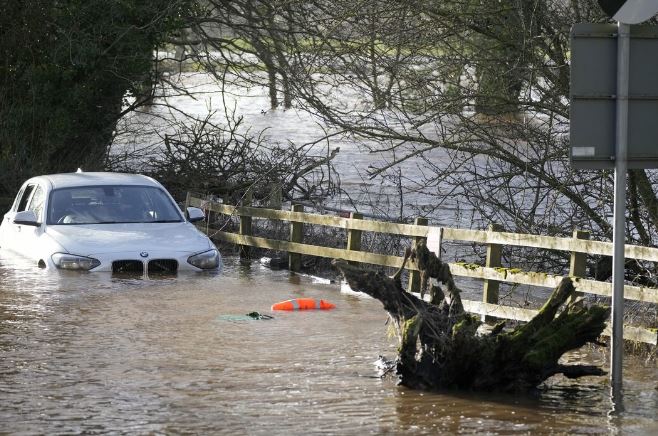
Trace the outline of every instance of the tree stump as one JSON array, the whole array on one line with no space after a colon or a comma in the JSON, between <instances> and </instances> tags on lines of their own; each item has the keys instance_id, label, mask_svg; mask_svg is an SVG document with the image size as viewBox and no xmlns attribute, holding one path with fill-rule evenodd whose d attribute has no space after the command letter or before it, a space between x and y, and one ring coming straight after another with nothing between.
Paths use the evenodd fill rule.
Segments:
<instances>
[{"instance_id":1,"label":"tree stump","mask_svg":"<svg viewBox=\"0 0 658 436\"><path fill-rule=\"evenodd\" d=\"M532 320L509 331L503 331L504 323L497 324L488 335L480 335L477 331L481 323L476 317L465 312L461 303L460 290L455 284L448 266L427 249L422 242L413 250L406 250L404 264L392 278L378 272L367 271L337 259L334 263L353 290L363 292L381 301L392 320L400 342L396 364L396 371L400 384L413 389L433 390L450 388L498 391L520 391L535 388L550 376L560 373L572 378L588 375L605 375L599 367L585 365L562 365L557 362L565 352L597 341L609 316L609 308L597 305L586 308L575 304L565 304L575 289L570 278L565 277L538 313ZM429 303L405 291L400 284L400 275L409 257L415 259L421 274L421 296L433 277L445 285L447 293L437 286L432 286Z\"/></svg>"}]
</instances>

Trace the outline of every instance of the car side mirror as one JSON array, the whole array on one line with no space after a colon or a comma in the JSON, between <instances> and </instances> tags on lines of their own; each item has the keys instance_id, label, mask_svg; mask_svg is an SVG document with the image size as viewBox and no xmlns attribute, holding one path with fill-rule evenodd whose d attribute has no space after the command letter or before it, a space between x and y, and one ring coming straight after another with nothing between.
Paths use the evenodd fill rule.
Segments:
<instances>
[{"instance_id":1,"label":"car side mirror","mask_svg":"<svg viewBox=\"0 0 658 436\"><path fill-rule=\"evenodd\" d=\"M13 222L16 224L31 226L37 227L41 225L38 222L37 217L34 211L30 210L25 211L17 212L14 217Z\"/></svg>"},{"instance_id":2,"label":"car side mirror","mask_svg":"<svg viewBox=\"0 0 658 436\"><path fill-rule=\"evenodd\" d=\"M205 215L203 211L199 208L193 207L189 207L186 209L186 213L188 221L192 223L200 221L202 221L205 219Z\"/></svg>"}]
</instances>

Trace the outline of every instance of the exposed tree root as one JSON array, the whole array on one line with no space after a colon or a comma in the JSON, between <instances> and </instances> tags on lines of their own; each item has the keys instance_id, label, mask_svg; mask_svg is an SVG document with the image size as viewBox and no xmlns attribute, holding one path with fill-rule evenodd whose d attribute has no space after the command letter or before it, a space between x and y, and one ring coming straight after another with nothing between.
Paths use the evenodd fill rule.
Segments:
<instances>
[{"instance_id":1,"label":"exposed tree root","mask_svg":"<svg viewBox=\"0 0 658 436\"><path fill-rule=\"evenodd\" d=\"M503 330L503 323L496 325L490 334L483 336L476 333L480 320L464 311L458 289L448 267L421 243L416 248L405 253L405 264L409 257L415 259L421 272L421 295L428 286L431 278L435 278L446 286L447 296L439 286L430 286L430 304L405 291L402 287L399 279L402 268L392 278L378 272L368 271L339 260L333 261L352 289L363 292L381 301L394 322L400 345L396 368L400 384L416 389L434 389L451 388L508 391L528 390L535 387L552 375L560 373L572 378L588 375L604 375L600 368L583 365L566 366L557 362L565 352L591 342L595 343L605 326L610 308L599 306L585 308L572 304L565 304L574 290L571 280L565 277L536 316L531 321L508 332Z\"/></svg>"}]
</instances>

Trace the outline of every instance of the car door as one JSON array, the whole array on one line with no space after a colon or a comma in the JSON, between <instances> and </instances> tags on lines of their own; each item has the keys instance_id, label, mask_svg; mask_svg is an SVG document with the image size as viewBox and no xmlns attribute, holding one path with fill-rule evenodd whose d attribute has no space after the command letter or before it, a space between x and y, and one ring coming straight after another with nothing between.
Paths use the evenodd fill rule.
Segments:
<instances>
[{"instance_id":1,"label":"car door","mask_svg":"<svg viewBox=\"0 0 658 436\"><path fill-rule=\"evenodd\" d=\"M2 248L6 248L24 255L31 257L36 256L35 250L38 245L37 239L42 232L41 226L38 227L14 223L14 218L17 212L29 210L34 211L39 222L43 222L44 207L45 199L45 190L38 183L29 183L22 188L17 197L11 210L5 215L3 223Z\"/></svg>"}]
</instances>

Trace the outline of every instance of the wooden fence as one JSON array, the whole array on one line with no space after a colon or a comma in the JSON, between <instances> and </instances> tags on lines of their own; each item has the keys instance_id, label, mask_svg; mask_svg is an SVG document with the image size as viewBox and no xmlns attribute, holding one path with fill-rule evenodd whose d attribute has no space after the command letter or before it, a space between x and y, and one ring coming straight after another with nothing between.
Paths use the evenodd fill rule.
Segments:
<instances>
[{"instance_id":1,"label":"wooden fence","mask_svg":"<svg viewBox=\"0 0 658 436\"><path fill-rule=\"evenodd\" d=\"M570 252L569 276L573 277L576 292L611 297L612 284L584 278L587 255L612 255L612 243L588 240L588 232L574 231L573 238L564 238L504 232L494 225L487 230L478 230L430 227L425 219L418 218L414 224L402 224L364 219L360 214L354 213L348 218L303 212L303 206L294 204L291 211L221 204L195 197L188 193L185 205L199 207L208 212L238 216L240 225L238 234L204 227L214 239L239 245L242 255L247 255L250 247L255 247L288 252L290 270L299 271L302 255L344 259L349 261L398 268L402 263L402 257L361 251L361 232L376 232L408 237L417 240L441 233L442 240L468 242L487 245L486 265L459 263L449 263L452 275L480 279L484 281L482 301L462 300L467 311L485 316L523 321L528 321L536 314L537 310L502 305L498 304L498 287L501 282L553 288L559 284L563 276L538 272L524 271L514 268L502 268L501 263L501 246L517 246ZM347 233L345 249L316 246L303 243L303 224L319 225L345 229ZM252 236L252 224L254 218L286 221L290 222L290 240L281 240ZM624 291L624 299L658 304L658 288L626 285ZM649 329L631 325L624 325L624 339L658 345L658 329ZM627 258L658 262L658 248L625 245L625 254ZM418 290L418 270L411 262L407 267L410 271L409 290L413 292ZM610 325L603 334L610 335Z\"/></svg>"}]
</instances>

